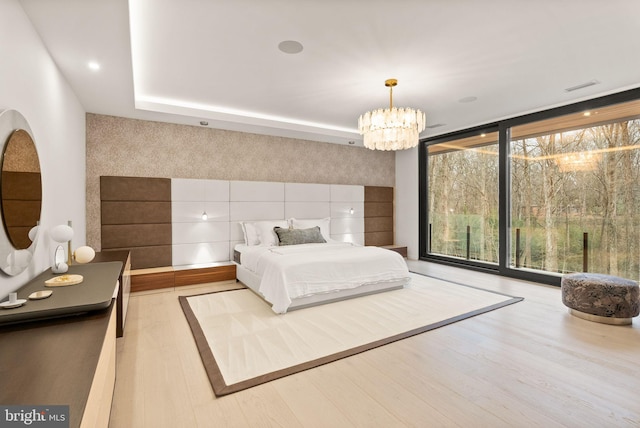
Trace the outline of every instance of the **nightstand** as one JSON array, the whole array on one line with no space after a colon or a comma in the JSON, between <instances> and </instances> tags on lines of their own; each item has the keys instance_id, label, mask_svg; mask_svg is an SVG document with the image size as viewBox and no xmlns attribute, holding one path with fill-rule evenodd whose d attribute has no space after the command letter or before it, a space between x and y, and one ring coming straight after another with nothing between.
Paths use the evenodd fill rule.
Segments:
<instances>
[{"instance_id":1,"label":"nightstand","mask_svg":"<svg viewBox=\"0 0 640 428\"><path fill-rule=\"evenodd\" d=\"M407 256L407 248L406 246L396 245L387 245L385 246L381 246L381 248L390 249L388 250L394 251L398 253L402 256L406 258Z\"/></svg>"}]
</instances>

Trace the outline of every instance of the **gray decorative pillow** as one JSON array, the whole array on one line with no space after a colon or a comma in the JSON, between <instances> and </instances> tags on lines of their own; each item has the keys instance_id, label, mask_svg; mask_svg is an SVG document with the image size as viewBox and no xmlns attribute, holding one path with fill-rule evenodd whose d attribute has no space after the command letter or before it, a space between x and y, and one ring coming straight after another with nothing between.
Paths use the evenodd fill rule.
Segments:
<instances>
[{"instance_id":1,"label":"gray decorative pillow","mask_svg":"<svg viewBox=\"0 0 640 428\"><path fill-rule=\"evenodd\" d=\"M278 227L274 227L274 230L278 237L279 241L279 245L283 246L286 245L293 245L311 243L325 243L326 241L323 237L320 231L320 227L316 226L308 229L291 229Z\"/></svg>"}]
</instances>

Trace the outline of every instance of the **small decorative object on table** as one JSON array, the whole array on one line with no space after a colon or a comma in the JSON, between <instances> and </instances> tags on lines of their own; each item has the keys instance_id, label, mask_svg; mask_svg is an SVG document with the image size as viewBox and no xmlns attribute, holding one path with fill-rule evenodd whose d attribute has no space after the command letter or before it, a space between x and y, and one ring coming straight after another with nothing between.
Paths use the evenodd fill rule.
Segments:
<instances>
[{"instance_id":1,"label":"small decorative object on table","mask_svg":"<svg viewBox=\"0 0 640 428\"><path fill-rule=\"evenodd\" d=\"M39 300L47 298L51 296L53 292L52 290L38 290L40 291L33 292L27 297L31 300Z\"/></svg>"},{"instance_id":2,"label":"small decorative object on table","mask_svg":"<svg viewBox=\"0 0 640 428\"><path fill-rule=\"evenodd\" d=\"M17 293L13 292L9 294L9 300L0 303L0 307L7 309L16 308L22 306L26 301L26 299L18 299L17 297Z\"/></svg>"},{"instance_id":3,"label":"small decorative object on table","mask_svg":"<svg viewBox=\"0 0 640 428\"><path fill-rule=\"evenodd\" d=\"M60 275L45 281L45 286L49 287L53 287L66 286L78 284L83 281L83 276L75 274L66 274L64 275Z\"/></svg>"}]
</instances>

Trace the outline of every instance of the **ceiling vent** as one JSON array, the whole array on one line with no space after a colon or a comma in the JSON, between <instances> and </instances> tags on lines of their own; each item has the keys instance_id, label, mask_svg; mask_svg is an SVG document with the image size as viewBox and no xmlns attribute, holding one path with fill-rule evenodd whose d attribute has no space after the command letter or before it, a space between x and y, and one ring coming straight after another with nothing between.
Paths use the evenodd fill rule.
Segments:
<instances>
[{"instance_id":1,"label":"ceiling vent","mask_svg":"<svg viewBox=\"0 0 640 428\"><path fill-rule=\"evenodd\" d=\"M566 88L565 89L566 92L570 92L582 89L588 87L593 86L600 83L599 81L594 79L594 80L589 81L572 87Z\"/></svg>"}]
</instances>

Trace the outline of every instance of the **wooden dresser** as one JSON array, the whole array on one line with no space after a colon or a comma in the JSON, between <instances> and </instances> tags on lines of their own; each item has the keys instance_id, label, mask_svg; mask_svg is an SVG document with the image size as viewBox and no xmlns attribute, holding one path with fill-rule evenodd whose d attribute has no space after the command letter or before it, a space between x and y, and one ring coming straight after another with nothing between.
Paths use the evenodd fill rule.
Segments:
<instances>
[{"instance_id":1,"label":"wooden dresser","mask_svg":"<svg viewBox=\"0 0 640 428\"><path fill-rule=\"evenodd\" d=\"M69 405L69 427L108 427L110 411L115 381L116 359L116 300L112 299L106 308L80 314L69 314L55 318L20 322L15 324L0 325L0 404L34 406L39 405ZM119 268L109 272L109 278L100 277L104 280L112 282L115 291ZM86 282L91 281L87 270Z\"/></svg>"},{"instance_id":2,"label":"wooden dresser","mask_svg":"<svg viewBox=\"0 0 640 428\"><path fill-rule=\"evenodd\" d=\"M113 251L104 251L96 253L95 257L92 263L118 261L122 262L123 266L118 279L119 286L116 303L116 337L122 337L124 333L124 329L128 305L131 289L131 258L130 251L126 250L117 250Z\"/></svg>"}]
</instances>

